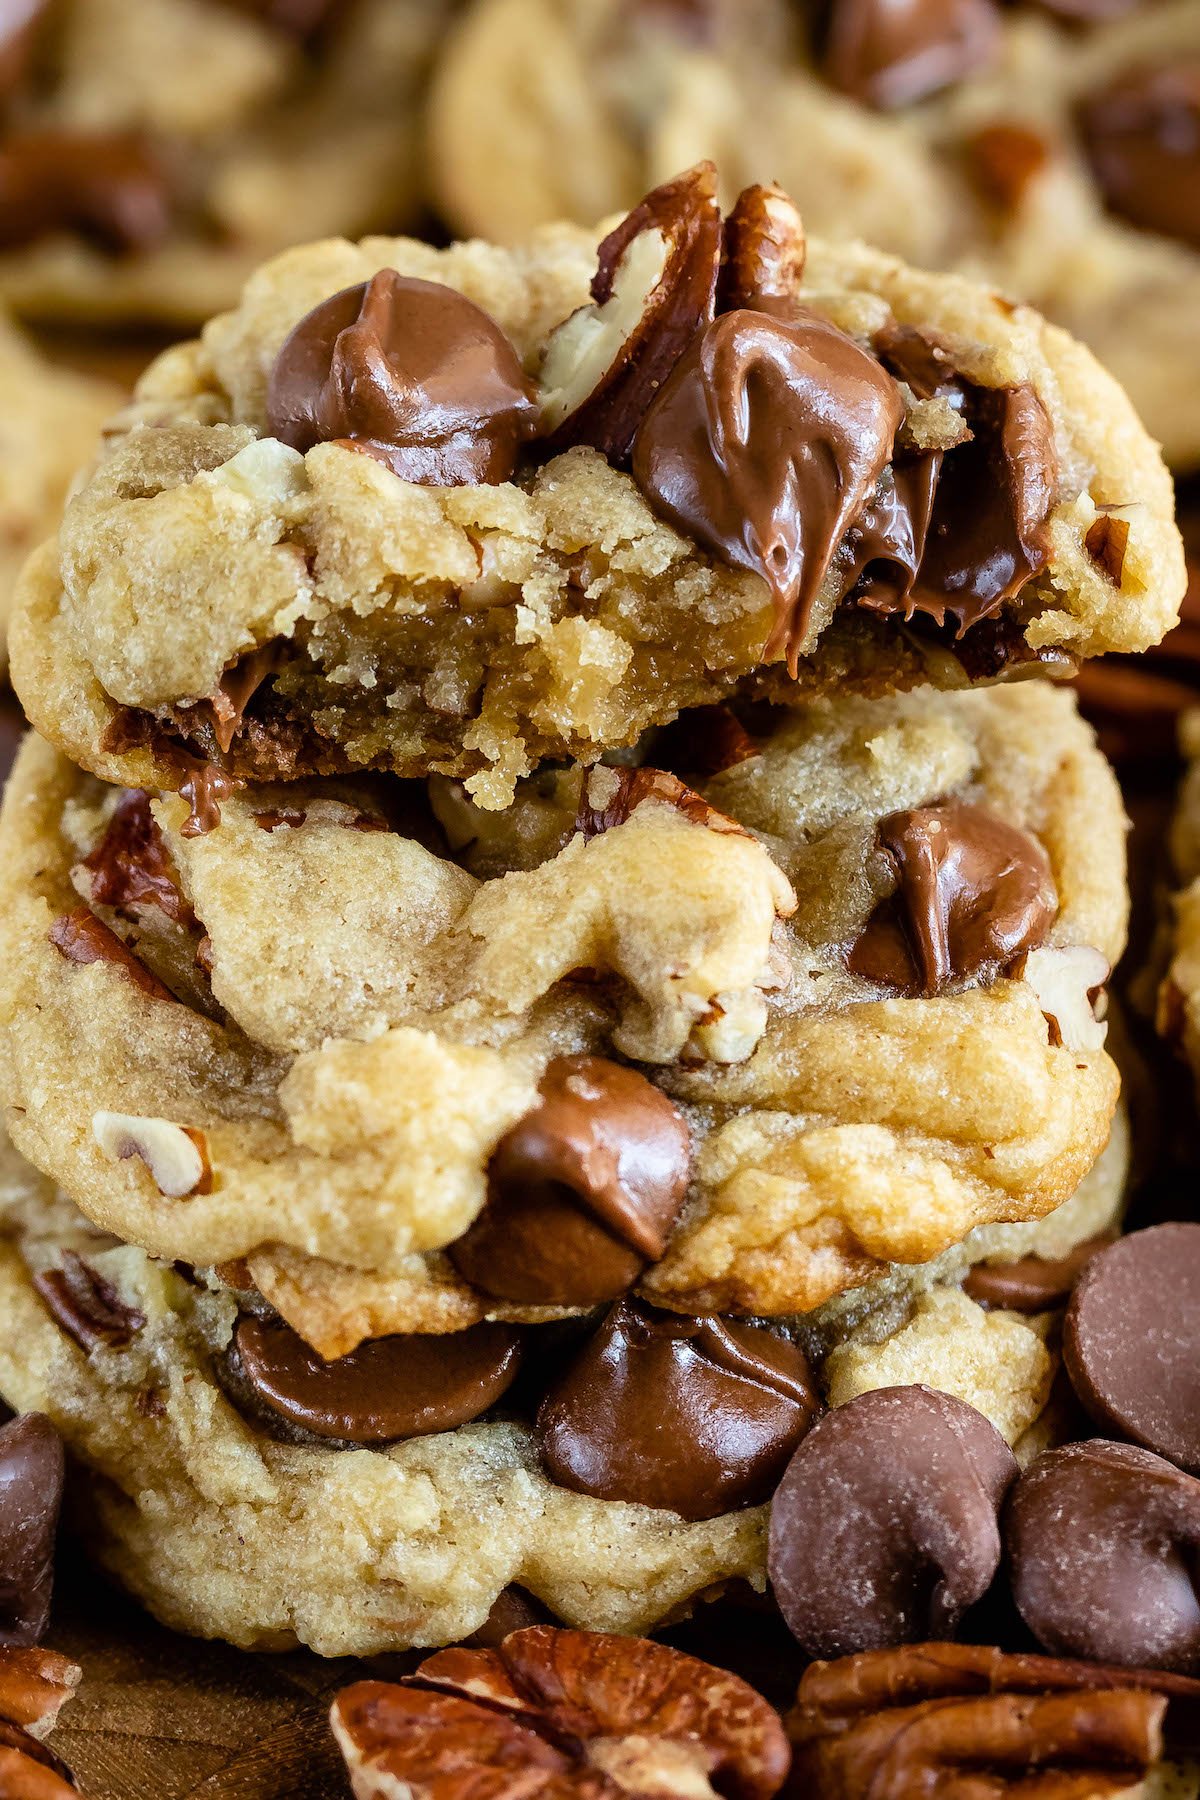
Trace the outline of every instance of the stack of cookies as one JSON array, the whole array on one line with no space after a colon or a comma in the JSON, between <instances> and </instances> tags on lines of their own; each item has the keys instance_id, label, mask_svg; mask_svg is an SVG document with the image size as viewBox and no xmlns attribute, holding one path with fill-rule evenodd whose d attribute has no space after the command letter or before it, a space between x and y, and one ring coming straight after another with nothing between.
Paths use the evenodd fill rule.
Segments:
<instances>
[{"instance_id":1,"label":"stack of cookies","mask_svg":"<svg viewBox=\"0 0 1200 1800\"><path fill-rule=\"evenodd\" d=\"M251 276L238 305L153 363L51 541L25 565L10 634L13 679L32 723L0 822L0 1079L12 1148L0 1199L0 1394L51 1417L90 1476L81 1513L96 1555L167 1622L240 1644L348 1653L452 1642L513 1604L580 1626L644 1631L736 1579L764 1588L774 1494L773 1575L789 1621L813 1654L951 1630L995 1573L997 1502L1017 1470L1068 1430L1058 1320L1079 1272L1119 1228L1128 1154L1104 995L1126 928L1125 819L1115 781L1061 678L1096 653L1147 649L1175 622L1185 574L1168 473L1118 385L1062 330L960 277L922 275L878 251L810 242L780 189L749 187L726 214L709 163L656 188L604 234L550 226L518 246L329 240L284 253ZM869 1470L899 1468L904 1447L946 1517L993 1521L949 1536L970 1564L912 1605L836 1585L891 1504Z\"/></svg>"}]
</instances>

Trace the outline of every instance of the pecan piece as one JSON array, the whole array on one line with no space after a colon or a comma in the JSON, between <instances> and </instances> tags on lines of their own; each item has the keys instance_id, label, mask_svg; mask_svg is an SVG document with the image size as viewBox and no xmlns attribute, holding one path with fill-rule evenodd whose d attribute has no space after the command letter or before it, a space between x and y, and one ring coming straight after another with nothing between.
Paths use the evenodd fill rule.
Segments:
<instances>
[{"instance_id":1,"label":"pecan piece","mask_svg":"<svg viewBox=\"0 0 1200 1800\"><path fill-rule=\"evenodd\" d=\"M146 1322L145 1315L138 1309L127 1304L111 1284L73 1250L63 1250L61 1267L44 1270L33 1277L33 1285L60 1327L88 1354L100 1344L117 1350L127 1347Z\"/></svg>"},{"instance_id":2,"label":"pecan piece","mask_svg":"<svg viewBox=\"0 0 1200 1800\"><path fill-rule=\"evenodd\" d=\"M551 334L545 348L539 383L542 430L554 450L587 443L615 462L626 458L645 410L698 330L712 319L722 240L716 169L712 162L704 162L650 192L600 244L591 305L578 309Z\"/></svg>"},{"instance_id":3,"label":"pecan piece","mask_svg":"<svg viewBox=\"0 0 1200 1800\"><path fill-rule=\"evenodd\" d=\"M101 839L82 861L77 878L85 879L87 895L93 905L124 909L140 905L155 905L173 922L188 927L195 925L195 916L183 894L150 806L150 796L142 790L133 789L122 792Z\"/></svg>"},{"instance_id":4,"label":"pecan piece","mask_svg":"<svg viewBox=\"0 0 1200 1800\"><path fill-rule=\"evenodd\" d=\"M639 806L647 802L655 802L675 808L688 822L728 835L751 836L746 828L719 811L675 775L650 767L636 768L598 766L589 772L584 785L575 828L588 840L627 821Z\"/></svg>"},{"instance_id":5,"label":"pecan piece","mask_svg":"<svg viewBox=\"0 0 1200 1800\"><path fill-rule=\"evenodd\" d=\"M153 999L173 1002L175 997L165 985L133 955L121 938L84 906L55 919L48 934L51 942L68 961L83 965L100 962L110 963L136 987Z\"/></svg>"},{"instance_id":6,"label":"pecan piece","mask_svg":"<svg viewBox=\"0 0 1200 1800\"><path fill-rule=\"evenodd\" d=\"M795 1791L810 1800L867 1800L867 1796L936 1796L940 1800L997 1800L1010 1789L1028 1800L1100 1800L1136 1785L1163 1753L1163 1723L1171 1699L1186 1706L1200 1685L1150 1671L1121 1669L1034 1655L1007 1655L995 1648L934 1642L855 1655L806 1669L787 1727L793 1744Z\"/></svg>"},{"instance_id":7,"label":"pecan piece","mask_svg":"<svg viewBox=\"0 0 1200 1800\"><path fill-rule=\"evenodd\" d=\"M81 1668L62 1655L40 1647L1 1647L0 1652L0 1718L37 1736L51 1729L63 1705L72 1697L81 1677Z\"/></svg>"},{"instance_id":8,"label":"pecan piece","mask_svg":"<svg viewBox=\"0 0 1200 1800\"><path fill-rule=\"evenodd\" d=\"M456 1649L435 1654L399 1686L369 1680L344 1690L335 1698L331 1721L359 1800L379 1800L402 1792L418 1800L463 1800L485 1792L491 1800L518 1800L538 1793L591 1800L618 1800L622 1794L770 1800L782 1784L789 1762L786 1738L774 1709L739 1678L661 1644L609 1635L537 1626L511 1633L497 1650Z\"/></svg>"},{"instance_id":9,"label":"pecan piece","mask_svg":"<svg viewBox=\"0 0 1200 1800\"><path fill-rule=\"evenodd\" d=\"M718 285L718 309L722 311L744 308L786 311L795 305L806 262L806 237L800 213L786 193L776 185L757 184L742 190L724 226L724 259Z\"/></svg>"}]
</instances>

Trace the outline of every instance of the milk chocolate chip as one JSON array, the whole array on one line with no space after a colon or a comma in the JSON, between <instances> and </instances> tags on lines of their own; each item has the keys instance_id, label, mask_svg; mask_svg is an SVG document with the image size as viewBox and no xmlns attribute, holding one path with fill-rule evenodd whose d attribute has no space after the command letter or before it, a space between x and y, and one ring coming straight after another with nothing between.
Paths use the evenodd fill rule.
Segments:
<instances>
[{"instance_id":1,"label":"milk chocolate chip","mask_svg":"<svg viewBox=\"0 0 1200 1800\"><path fill-rule=\"evenodd\" d=\"M1005 1541L1011 1563L1013 1595L1023 1618L1040 1643L1052 1652L1133 1666L1143 1665L1191 1674L1200 1671L1200 1482L1147 1450L1096 1440L1044 1452L1021 1477L1013 1492L1005 1518Z\"/></svg>"},{"instance_id":2,"label":"milk chocolate chip","mask_svg":"<svg viewBox=\"0 0 1200 1800\"><path fill-rule=\"evenodd\" d=\"M505 1135L493 1155L488 1170L489 1196L483 1213L447 1251L458 1270L473 1286L494 1297L526 1303L586 1306L618 1297L637 1279L647 1262L660 1259L686 1192L690 1163L689 1128L675 1106L646 1077L603 1058L582 1055L558 1058L548 1066L540 1088L540 1104Z\"/></svg>"},{"instance_id":3,"label":"milk chocolate chip","mask_svg":"<svg viewBox=\"0 0 1200 1800\"><path fill-rule=\"evenodd\" d=\"M361 1444L390 1442L450 1430L477 1417L501 1397L516 1376L520 1361L520 1335L507 1325L487 1324L440 1336L398 1336L369 1340L350 1354L325 1363L295 1332L283 1323L242 1316L232 1341L237 1376L250 1386L256 1400L294 1426L320 1437Z\"/></svg>"},{"instance_id":4,"label":"milk chocolate chip","mask_svg":"<svg viewBox=\"0 0 1200 1800\"><path fill-rule=\"evenodd\" d=\"M849 965L856 974L903 992L935 995L953 984L1003 970L1020 954L1042 944L1057 913L1057 898L1048 857L1038 841L982 806L955 801L889 815L878 825L879 844L896 870L897 892L877 908L850 953Z\"/></svg>"},{"instance_id":5,"label":"milk chocolate chip","mask_svg":"<svg viewBox=\"0 0 1200 1800\"><path fill-rule=\"evenodd\" d=\"M834 87L873 107L891 109L909 105L966 77L989 61L998 39L998 14L991 0L831 0L820 60L821 71Z\"/></svg>"},{"instance_id":6,"label":"milk chocolate chip","mask_svg":"<svg viewBox=\"0 0 1200 1800\"><path fill-rule=\"evenodd\" d=\"M0 1646L29 1646L39 1641L48 1626L52 1590L55 1537L64 1481L63 1445L50 1421L41 1414L25 1414L0 1427Z\"/></svg>"},{"instance_id":7,"label":"milk chocolate chip","mask_svg":"<svg viewBox=\"0 0 1200 1800\"><path fill-rule=\"evenodd\" d=\"M833 1657L951 1634L967 1610L990 1586L1000 1560L999 1506L1018 1469L1012 1453L989 1420L959 1399L917 1385L869 1391L825 1416L799 1445L772 1502L768 1567L783 1618L806 1652L813 1657Z\"/></svg>"},{"instance_id":8,"label":"milk chocolate chip","mask_svg":"<svg viewBox=\"0 0 1200 1800\"><path fill-rule=\"evenodd\" d=\"M534 431L537 419L530 388L513 345L491 317L455 289L383 269L367 283L341 291L319 304L296 325L278 353L268 383L267 414L270 433L301 451L328 440L343 441L378 458L406 481L435 486L504 482L512 475L520 446Z\"/></svg>"},{"instance_id":9,"label":"milk chocolate chip","mask_svg":"<svg viewBox=\"0 0 1200 1800\"><path fill-rule=\"evenodd\" d=\"M1064 1323L1063 1357L1078 1398L1100 1425L1149 1448L1195 1474L1200 1474L1200 1223L1167 1223L1129 1234L1092 1259L1077 1286Z\"/></svg>"},{"instance_id":10,"label":"milk chocolate chip","mask_svg":"<svg viewBox=\"0 0 1200 1800\"><path fill-rule=\"evenodd\" d=\"M656 1311L626 1299L614 1306L593 1338L546 1397L537 1415L536 1436L548 1472L559 1485L603 1499L644 1504L697 1521L764 1500L770 1493L793 1448L815 1419L820 1407L806 1358L791 1342L764 1329L712 1317L694 1318Z\"/></svg>"},{"instance_id":11,"label":"milk chocolate chip","mask_svg":"<svg viewBox=\"0 0 1200 1800\"><path fill-rule=\"evenodd\" d=\"M171 199L165 173L146 142L134 133L97 133L33 129L8 133L0 142L0 249L15 249L57 232L79 233L114 255L152 250L167 236L171 223Z\"/></svg>"},{"instance_id":12,"label":"milk chocolate chip","mask_svg":"<svg viewBox=\"0 0 1200 1800\"><path fill-rule=\"evenodd\" d=\"M792 319L744 308L724 314L695 337L646 413L633 444L633 474L646 498L669 522L725 561L763 576L772 591L776 620L763 654L769 659L784 651L795 674L816 597L841 541L870 498L889 459L904 409L898 387L881 364L843 331L814 314L800 312Z\"/></svg>"},{"instance_id":13,"label":"milk chocolate chip","mask_svg":"<svg viewBox=\"0 0 1200 1800\"><path fill-rule=\"evenodd\" d=\"M1110 1234L1095 1237L1077 1245L1060 1258L1045 1258L1033 1255L1008 1263L979 1263L969 1271L962 1283L964 1293L977 1302L986 1306L1028 1313L1035 1313L1059 1306L1068 1298L1089 1262L1114 1239Z\"/></svg>"},{"instance_id":14,"label":"milk chocolate chip","mask_svg":"<svg viewBox=\"0 0 1200 1800\"><path fill-rule=\"evenodd\" d=\"M1109 210L1138 227L1157 232L1200 248L1200 58L1181 56L1174 61L1130 70L1084 102L1079 113L1080 130L1092 170Z\"/></svg>"}]
</instances>

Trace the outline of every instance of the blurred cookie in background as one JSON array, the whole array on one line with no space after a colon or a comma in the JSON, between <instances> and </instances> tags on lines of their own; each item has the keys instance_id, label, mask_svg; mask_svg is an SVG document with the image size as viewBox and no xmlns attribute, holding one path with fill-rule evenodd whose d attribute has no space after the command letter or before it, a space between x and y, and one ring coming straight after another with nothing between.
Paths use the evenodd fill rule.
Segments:
<instances>
[{"instance_id":1,"label":"blurred cookie in background","mask_svg":"<svg viewBox=\"0 0 1200 1800\"><path fill-rule=\"evenodd\" d=\"M1200 11L1191 0L1140 6L1119 0L1057 0L1001 7L990 0L888 7L875 0L798 5L772 0L474 0L454 29L436 74L430 109L431 181L451 227L510 240L557 216L586 220L630 204L647 186L703 155L718 160L731 195L750 181L776 180L792 194L811 232L866 239L920 265L965 268L1036 304L1085 339L1118 376L1176 467L1200 464L1200 371L1191 346L1200 292Z\"/></svg>"},{"instance_id":2,"label":"blurred cookie in background","mask_svg":"<svg viewBox=\"0 0 1200 1800\"><path fill-rule=\"evenodd\" d=\"M60 0L23 0L0 15L0 295L26 316L91 324L199 320L235 299L245 275L266 255L304 238L412 223L420 209L415 105L447 0Z\"/></svg>"}]
</instances>

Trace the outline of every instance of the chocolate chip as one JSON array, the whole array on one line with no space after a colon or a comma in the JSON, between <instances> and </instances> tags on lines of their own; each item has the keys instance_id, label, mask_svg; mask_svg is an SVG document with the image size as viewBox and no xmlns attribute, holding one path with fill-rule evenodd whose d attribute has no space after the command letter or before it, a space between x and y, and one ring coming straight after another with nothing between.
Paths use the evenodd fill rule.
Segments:
<instances>
[{"instance_id":1,"label":"chocolate chip","mask_svg":"<svg viewBox=\"0 0 1200 1800\"><path fill-rule=\"evenodd\" d=\"M145 1315L137 1308L126 1303L112 1285L74 1251L62 1251L61 1266L36 1273L32 1283L58 1324L87 1353L101 1345L115 1349L126 1348L146 1323Z\"/></svg>"},{"instance_id":2,"label":"chocolate chip","mask_svg":"<svg viewBox=\"0 0 1200 1800\"><path fill-rule=\"evenodd\" d=\"M536 1425L538 1444L551 1477L562 1486L601 1498L666 1509L694 1521L760 1502L769 1495L793 1448L816 1416L820 1407L806 1359L793 1343L761 1328L716 1318L694 1318L655 1311L627 1299L613 1307L598 1331L542 1402Z\"/></svg>"},{"instance_id":3,"label":"chocolate chip","mask_svg":"<svg viewBox=\"0 0 1200 1800\"><path fill-rule=\"evenodd\" d=\"M271 433L301 451L333 439L372 454L407 481L434 486L504 482L513 474L520 445L536 428L530 388L513 345L490 316L455 289L383 269L367 283L341 291L314 307L291 332L277 355L268 383L267 414Z\"/></svg>"},{"instance_id":4,"label":"chocolate chip","mask_svg":"<svg viewBox=\"0 0 1200 1800\"><path fill-rule=\"evenodd\" d=\"M799 313L792 320L745 308L724 314L696 336L647 412L633 444L633 476L649 501L671 524L726 562L765 578L774 599L775 623L763 653L768 660L784 650L793 675L797 669L815 599L841 541L870 498L889 460L903 409L898 387L879 362L841 330L814 314Z\"/></svg>"},{"instance_id":5,"label":"chocolate chip","mask_svg":"<svg viewBox=\"0 0 1200 1800\"><path fill-rule=\"evenodd\" d=\"M195 915L184 897L161 835L151 811L149 795L141 790L126 790L120 797L95 848L83 859L82 867L89 875L91 904L123 909L139 905L155 905L170 919L186 927L195 923Z\"/></svg>"},{"instance_id":6,"label":"chocolate chip","mask_svg":"<svg viewBox=\"0 0 1200 1800\"><path fill-rule=\"evenodd\" d=\"M1132 224L1200 248L1200 57L1182 55L1167 63L1129 69L1079 107L1079 127L1092 170L1109 210Z\"/></svg>"},{"instance_id":7,"label":"chocolate chip","mask_svg":"<svg viewBox=\"0 0 1200 1800\"><path fill-rule=\"evenodd\" d=\"M0 99L5 99L22 87L29 72L41 20L47 11L50 0L6 0L0 11Z\"/></svg>"},{"instance_id":8,"label":"chocolate chip","mask_svg":"<svg viewBox=\"0 0 1200 1800\"><path fill-rule=\"evenodd\" d=\"M983 1305L1026 1313L1035 1313L1059 1306L1066 1301L1089 1262L1113 1241L1111 1234L1097 1236L1077 1245L1060 1258L1028 1256L1009 1263L975 1265L964 1278L961 1288L970 1298Z\"/></svg>"},{"instance_id":9,"label":"chocolate chip","mask_svg":"<svg viewBox=\"0 0 1200 1800\"><path fill-rule=\"evenodd\" d=\"M825 1416L799 1445L772 1503L768 1567L784 1619L808 1655L832 1657L952 1634L965 1612L988 1588L999 1564L1001 1547L997 1514L1005 1492L1017 1472L1016 1460L995 1427L975 1409L945 1394L917 1385L869 1391Z\"/></svg>"},{"instance_id":10,"label":"chocolate chip","mask_svg":"<svg viewBox=\"0 0 1200 1800\"><path fill-rule=\"evenodd\" d=\"M688 1185L691 1146L686 1122L672 1103L642 1075L602 1058L582 1055L554 1059L542 1079L539 1105L503 1137L490 1160L488 1204L466 1234L447 1248L458 1272L485 1294L523 1303L586 1306L618 1297L637 1279L647 1262L661 1259Z\"/></svg>"},{"instance_id":11,"label":"chocolate chip","mask_svg":"<svg viewBox=\"0 0 1200 1800\"><path fill-rule=\"evenodd\" d=\"M145 252L158 246L170 231L171 199L164 171L146 142L135 133L76 132L46 129L9 132L0 143L0 249L16 249L58 232L75 232L95 242L102 250L114 254Z\"/></svg>"},{"instance_id":12,"label":"chocolate chip","mask_svg":"<svg viewBox=\"0 0 1200 1800\"><path fill-rule=\"evenodd\" d=\"M113 931L84 906L60 917L53 922L48 934L50 941L68 961L83 965L99 962L109 963L146 995L157 1000L174 1001L174 996L159 979L137 959Z\"/></svg>"},{"instance_id":13,"label":"chocolate chip","mask_svg":"<svg viewBox=\"0 0 1200 1800\"><path fill-rule=\"evenodd\" d=\"M831 84L856 99L879 109L892 109L912 104L966 77L990 61L998 40L998 14L991 0L831 0L819 58L822 72Z\"/></svg>"},{"instance_id":14,"label":"chocolate chip","mask_svg":"<svg viewBox=\"0 0 1200 1800\"><path fill-rule=\"evenodd\" d=\"M278 1322L242 1316L235 1330L233 1348L239 1372L259 1402L293 1425L316 1436L360 1445L389 1442L451 1430L479 1416L500 1398L516 1376L520 1362L520 1334L506 1325L486 1324L442 1336L398 1336L369 1340L349 1355L325 1363L292 1329Z\"/></svg>"},{"instance_id":15,"label":"chocolate chip","mask_svg":"<svg viewBox=\"0 0 1200 1800\"><path fill-rule=\"evenodd\" d=\"M855 974L906 993L938 994L953 984L1003 970L1019 955L1043 943L1057 912L1057 898L1048 857L1038 840L979 805L955 801L888 815L878 826L879 845L895 869L897 892L878 906L849 954L849 966Z\"/></svg>"},{"instance_id":16,"label":"chocolate chip","mask_svg":"<svg viewBox=\"0 0 1200 1800\"><path fill-rule=\"evenodd\" d=\"M1078 1284L1064 1323L1063 1359L1078 1396L1097 1423L1143 1445L1196 1474L1200 1474L1200 1223L1168 1223L1130 1234L1094 1257Z\"/></svg>"},{"instance_id":17,"label":"chocolate chip","mask_svg":"<svg viewBox=\"0 0 1200 1800\"><path fill-rule=\"evenodd\" d=\"M29 1646L39 1641L48 1626L52 1592L55 1537L64 1481L63 1445L53 1425L43 1414L24 1414L0 1427L0 1646Z\"/></svg>"},{"instance_id":18,"label":"chocolate chip","mask_svg":"<svg viewBox=\"0 0 1200 1800\"><path fill-rule=\"evenodd\" d=\"M1011 1564L1013 1594L1021 1615L1040 1643L1052 1652L1135 1666L1142 1665L1193 1674L1200 1670L1200 1482L1147 1450L1095 1439L1046 1452L1022 1475L1012 1494L1005 1516L1005 1541Z\"/></svg>"}]
</instances>

